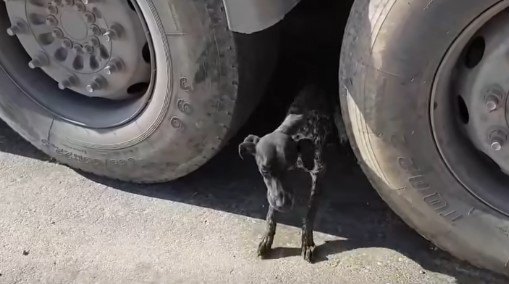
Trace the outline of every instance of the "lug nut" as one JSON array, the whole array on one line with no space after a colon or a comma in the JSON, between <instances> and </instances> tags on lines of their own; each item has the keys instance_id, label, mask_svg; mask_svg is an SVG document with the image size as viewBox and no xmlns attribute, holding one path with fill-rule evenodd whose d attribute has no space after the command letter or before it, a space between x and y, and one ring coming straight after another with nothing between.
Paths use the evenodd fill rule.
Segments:
<instances>
[{"instance_id":1,"label":"lug nut","mask_svg":"<svg viewBox=\"0 0 509 284\"><path fill-rule=\"evenodd\" d=\"M492 141L491 146L491 148L495 151L500 151L502 149L503 143L500 141Z\"/></svg>"},{"instance_id":2,"label":"lug nut","mask_svg":"<svg viewBox=\"0 0 509 284\"><path fill-rule=\"evenodd\" d=\"M49 60L47 56L43 53L39 53L36 57L31 60L28 64L31 69L39 68L45 66L49 64Z\"/></svg>"},{"instance_id":3,"label":"lug nut","mask_svg":"<svg viewBox=\"0 0 509 284\"><path fill-rule=\"evenodd\" d=\"M72 86L76 85L76 84L78 80L76 77L77 76L71 76L64 80L58 84L59 89L64 90Z\"/></svg>"},{"instance_id":4,"label":"lug nut","mask_svg":"<svg viewBox=\"0 0 509 284\"><path fill-rule=\"evenodd\" d=\"M94 14L90 12L85 12L84 15L85 19L88 24L93 24L96 20L96 18Z\"/></svg>"},{"instance_id":5,"label":"lug nut","mask_svg":"<svg viewBox=\"0 0 509 284\"><path fill-rule=\"evenodd\" d=\"M495 96L491 95L487 97L486 102L486 106L489 112L491 112L495 111L498 107L499 103L499 99Z\"/></svg>"},{"instance_id":6,"label":"lug nut","mask_svg":"<svg viewBox=\"0 0 509 284\"><path fill-rule=\"evenodd\" d=\"M62 39L61 46L67 49L69 49L73 47L73 44L71 40L67 38L63 38L65 39Z\"/></svg>"},{"instance_id":7,"label":"lug nut","mask_svg":"<svg viewBox=\"0 0 509 284\"><path fill-rule=\"evenodd\" d=\"M105 37L106 41L111 41L111 40L116 38L116 34L115 31L111 30L106 31L103 35Z\"/></svg>"},{"instance_id":8,"label":"lug nut","mask_svg":"<svg viewBox=\"0 0 509 284\"><path fill-rule=\"evenodd\" d=\"M81 12L87 11L86 10L86 6L82 3L84 2L78 1L76 1L74 7L75 10Z\"/></svg>"},{"instance_id":9,"label":"lug nut","mask_svg":"<svg viewBox=\"0 0 509 284\"><path fill-rule=\"evenodd\" d=\"M22 32L21 31L17 26L13 26L7 29L7 31L8 35L13 36Z\"/></svg>"},{"instance_id":10,"label":"lug nut","mask_svg":"<svg viewBox=\"0 0 509 284\"><path fill-rule=\"evenodd\" d=\"M80 44L74 43L73 45L73 49L78 53L84 52L83 51L83 46Z\"/></svg>"},{"instance_id":11,"label":"lug nut","mask_svg":"<svg viewBox=\"0 0 509 284\"><path fill-rule=\"evenodd\" d=\"M95 50L94 47L88 44L84 46L84 48L85 52L89 54L93 54Z\"/></svg>"},{"instance_id":12,"label":"lug nut","mask_svg":"<svg viewBox=\"0 0 509 284\"><path fill-rule=\"evenodd\" d=\"M94 36L95 37L91 37L90 40L90 45L94 47L99 47L100 45L100 40L98 38Z\"/></svg>"},{"instance_id":13,"label":"lug nut","mask_svg":"<svg viewBox=\"0 0 509 284\"><path fill-rule=\"evenodd\" d=\"M112 40L117 39L120 37L123 30L122 26L119 24L116 23L112 25L103 35L107 41L111 41Z\"/></svg>"},{"instance_id":14,"label":"lug nut","mask_svg":"<svg viewBox=\"0 0 509 284\"><path fill-rule=\"evenodd\" d=\"M493 85L486 89L484 92L485 105L488 111L491 112L495 111L499 106L500 103L503 99L505 92L501 86L497 85Z\"/></svg>"},{"instance_id":15,"label":"lug nut","mask_svg":"<svg viewBox=\"0 0 509 284\"><path fill-rule=\"evenodd\" d=\"M58 14L58 7L55 5L50 4L47 8L48 13L53 14L53 15Z\"/></svg>"},{"instance_id":16,"label":"lug nut","mask_svg":"<svg viewBox=\"0 0 509 284\"><path fill-rule=\"evenodd\" d=\"M100 27L96 25L92 25L91 24L90 29L95 36L99 36L102 35L102 31Z\"/></svg>"},{"instance_id":17,"label":"lug nut","mask_svg":"<svg viewBox=\"0 0 509 284\"><path fill-rule=\"evenodd\" d=\"M106 80L101 76L97 76L99 77L93 78L95 79L86 86L86 90L90 93L96 92L97 91L105 87L106 83Z\"/></svg>"},{"instance_id":18,"label":"lug nut","mask_svg":"<svg viewBox=\"0 0 509 284\"><path fill-rule=\"evenodd\" d=\"M64 34L62 30L58 28L54 28L56 29L53 29L52 34L54 38L58 39L62 39L64 36Z\"/></svg>"},{"instance_id":19,"label":"lug nut","mask_svg":"<svg viewBox=\"0 0 509 284\"><path fill-rule=\"evenodd\" d=\"M46 17L46 21L45 19L47 25L52 26L53 26L53 27L58 25L59 21L58 20L55 16L51 15L50 15Z\"/></svg>"},{"instance_id":20,"label":"lug nut","mask_svg":"<svg viewBox=\"0 0 509 284\"><path fill-rule=\"evenodd\" d=\"M108 75L110 75L116 72L118 72L122 70L124 65L122 61L119 59L113 59L105 68L105 73Z\"/></svg>"},{"instance_id":21,"label":"lug nut","mask_svg":"<svg viewBox=\"0 0 509 284\"><path fill-rule=\"evenodd\" d=\"M494 130L490 135L490 143L491 149L495 151L501 151L507 139L507 135L504 131L500 130Z\"/></svg>"},{"instance_id":22,"label":"lug nut","mask_svg":"<svg viewBox=\"0 0 509 284\"><path fill-rule=\"evenodd\" d=\"M8 35L12 36L23 33L26 31L26 25L22 22L20 21L14 24L6 30Z\"/></svg>"}]
</instances>

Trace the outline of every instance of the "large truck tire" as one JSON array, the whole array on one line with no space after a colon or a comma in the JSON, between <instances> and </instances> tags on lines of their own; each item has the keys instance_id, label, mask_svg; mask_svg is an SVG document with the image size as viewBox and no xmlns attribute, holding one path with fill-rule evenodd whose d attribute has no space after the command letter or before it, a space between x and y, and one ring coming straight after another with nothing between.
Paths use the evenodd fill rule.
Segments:
<instances>
[{"instance_id":1,"label":"large truck tire","mask_svg":"<svg viewBox=\"0 0 509 284\"><path fill-rule=\"evenodd\" d=\"M216 154L247 118L263 93L276 62L278 26L250 35L235 34L229 30L222 0L133 1L123 0L101 1L6 1L0 8L0 117L17 132L36 147L63 164L88 172L120 180L146 183L169 181L183 176L195 170ZM57 78L63 74L70 74L67 78Z\"/></svg>"},{"instance_id":2,"label":"large truck tire","mask_svg":"<svg viewBox=\"0 0 509 284\"><path fill-rule=\"evenodd\" d=\"M375 188L392 209L423 236L450 253L475 265L509 275L509 186L507 174L507 132L508 54L507 26L509 1L491 0L406 1L402 0L356 0L350 15L344 38L340 63L340 95L342 112L351 144L364 171Z\"/></svg>"}]
</instances>

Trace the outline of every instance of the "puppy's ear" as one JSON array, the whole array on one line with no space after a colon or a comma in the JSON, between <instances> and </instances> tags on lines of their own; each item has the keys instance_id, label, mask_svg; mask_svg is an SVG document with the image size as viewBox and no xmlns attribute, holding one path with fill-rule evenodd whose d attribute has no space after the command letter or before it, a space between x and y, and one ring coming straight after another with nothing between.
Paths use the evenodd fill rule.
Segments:
<instances>
[{"instance_id":1,"label":"puppy's ear","mask_svg":"<svg viewBox=\"0 0 509 284\"><path fill-rule=\"evenodd\" d=\"M299 155L299 159L302 164L306 169L311 170L314 168L314 167L315 146L312 140L308 139L301 139L297 141L296 140Z\"/></svg>"},{"instance_id":2,"label":"puppy's ear","mask_svg":"<svg viewBox=\"0 0 509 284\"><path fill-rule=\"evenodd\" d=\"M256 146L260 139L258 136L254 135L250 135L245 138L245 140L239 146L239 150L238 148L240 158L244 160L244 154L247 153L253 155L254 155L256 150Z\"/></svg>"}]
</instances>

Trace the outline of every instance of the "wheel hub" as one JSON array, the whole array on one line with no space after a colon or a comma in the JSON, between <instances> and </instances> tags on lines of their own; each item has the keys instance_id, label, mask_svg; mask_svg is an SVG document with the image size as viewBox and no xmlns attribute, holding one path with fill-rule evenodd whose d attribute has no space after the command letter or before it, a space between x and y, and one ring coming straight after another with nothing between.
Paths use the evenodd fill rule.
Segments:
<instances>
[{"instance_id":1,"label":"wheel hub","mask_svg":"<svg viewBox=\"0 0 509 284\"><path fill-rule=\"evenodd\" d=\"M84 41L88 36L87 24L83 18L83 14L77 11L76 11L69 7L63 7L62 12L60 16L60 20L62 28L69 36L72 39L78 41Z\"/></svg>"},{"instance_id":2,"label":"wheel hub","mask_svg":"<svg viewBox=\"0 0 509 284\"><path fill-rule=\"evenodd\" d=\"M501 13L480 30L476 34L463 53L464 63L458 65L458 75L456 83L459 94L458 99L458 107L464 129L475 146L496 162L505 173L509 175L509 103L508 99L509 87L509 40L506 36L509 32L509 13Z\"/></svg>"},{"instance_id":3,"label":"wheel hub","mask_svg":"<svg viewBox=\"0 0 509 284\"><path fill-rule=\"evenodd\" d=\"M69 89L83 95L117 100L130 98L134 95L143 95L146 88L132 88L132 86L149 86L151 70L150 61L143 54L147 41L141 21L132 4L124 0L93 1L89 0L6 0L6 6L12 25L7 31L12 36L17 36L22 45L32 59L28 64L31 69L39 68L57 82L60 89Z\"/></svg>"}]
</instances>

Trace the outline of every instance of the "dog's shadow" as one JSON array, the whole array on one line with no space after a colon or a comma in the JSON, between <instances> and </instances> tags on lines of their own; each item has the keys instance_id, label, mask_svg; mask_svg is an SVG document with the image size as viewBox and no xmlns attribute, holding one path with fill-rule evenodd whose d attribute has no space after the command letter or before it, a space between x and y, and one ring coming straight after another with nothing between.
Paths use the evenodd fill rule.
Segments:
<instances>
[{"instance_id":1,"label":"dog's shadow","mask_svg":"<svg viewBox=\"0 0 509 284\"><path fill-rule=\"evenodd\" d=\"M301 250L300 248L282 247L274 247L268 254L262 258L268 260L273 259L277 259L290 257L297 256L301 254Z\"/></svg>"},{"instance_id":2,"label":"dog's shadow","mask_svg":"<svg viewBox=\"0 0 509 284\"><path fill-rule=\"evenodd\" d=\"M351 249L345 245L348 241L340 240L334 240L332 241L325 241L323 244L316 246L313 252L313 258L312 262L317 263L325 261L328 261L330 256L335 255ZM301 256L301 248L289 247L276 247L271 250L267 256L263 257L263 259L278 259L290 257Z\"/></svg>"}]
</instances>

